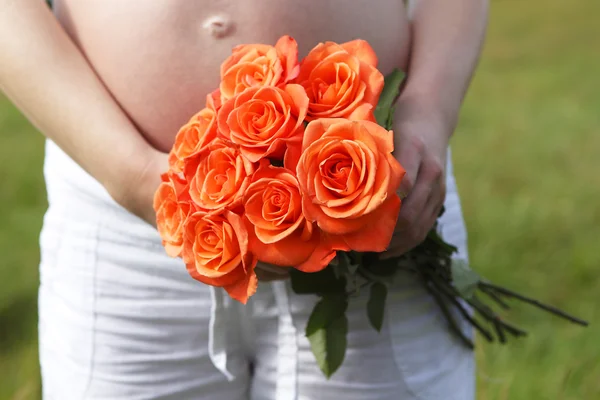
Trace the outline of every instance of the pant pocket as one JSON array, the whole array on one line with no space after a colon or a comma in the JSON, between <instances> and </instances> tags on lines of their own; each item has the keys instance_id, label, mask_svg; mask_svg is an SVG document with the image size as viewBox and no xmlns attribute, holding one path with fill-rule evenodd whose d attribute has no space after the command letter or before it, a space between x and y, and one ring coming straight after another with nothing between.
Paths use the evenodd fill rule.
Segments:
<instances>
[{"instance_id":1,"label":"pant pocket","mask_svg":"<svg viewBox=\"0 0 600 400\"><path fill-rule=\"evenodd\" d=\"M51 208L47 213L41 235L41 259L40 270L41 282L39 290L39 348L44 397L69 399L83 398L92 371L94 330L94 277L96 262L97 235L99 227L99 220L77 221L58 214Z\"/></svg>"},{"instance_id":2,"label":"pant pocket","mask_svg":"<svg viewBox=\"0 0 600 400\"><path fill-rule=\"evenodd\" d=\"M427 292L416 281L411 290L389 291L386 316L395 360L408 388L420 400L469 400L474 398L475 385L474 366L474 353L458 340L449 330L443 315L435 302ZM471 335L470 327L464 321L463 330Z\"/></svg>"}]
</instances>

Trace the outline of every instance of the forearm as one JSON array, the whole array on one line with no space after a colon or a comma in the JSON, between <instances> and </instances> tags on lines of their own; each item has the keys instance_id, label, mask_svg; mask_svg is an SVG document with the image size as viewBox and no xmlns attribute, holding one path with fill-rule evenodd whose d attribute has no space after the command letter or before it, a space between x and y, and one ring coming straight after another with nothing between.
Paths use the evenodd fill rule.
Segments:
<instances>
[{"instance_id":1,"label":"forearm","mask_svg":"<svg viewBox=\"0 0 600 400\"><path fill-rule=\"evenodd\" d=\"M3 60L0 69L0 88L20 109L41 132L52 140L109 190L113 196L124 196L119 191L126 181L132 182L140 178L152 158L151 154L155 151L143 138L103 85L78 49L63 30L42 0L0 0L0 52Z\"/></svg>"},{"instance_id":2,"label":"forearm","mask_svg":"<svg viewBox=\"0 0 600 400\"><path fill-rule=\"evenodd\" d=\"M401 99L438 109L442 112L450 125L455 125L460 107L478 60L486 30L488 6L488 0L410 0L409 5L412 33L412 41L411 56L407 80Z\"/></svg>"}]
</instances>

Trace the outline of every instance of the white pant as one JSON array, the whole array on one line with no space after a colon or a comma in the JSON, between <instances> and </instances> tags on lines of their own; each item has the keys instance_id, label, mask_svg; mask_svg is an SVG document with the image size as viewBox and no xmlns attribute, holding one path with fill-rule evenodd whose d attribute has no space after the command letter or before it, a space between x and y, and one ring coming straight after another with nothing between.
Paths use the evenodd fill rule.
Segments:
<instances>
[{"instance_id":1,"label":"white pant","mask_svg":"<svg viewBox=\"0 0 600 400\"><path fill-rule=\"evenodd\" d=\"M330 380L325 379L316 364L303 331L316 298L292 294L288 282L261 283L257 292L245 307L222 296L222 303L215 306L213 299L217 292L191 279L180 260L167 257L155 231L112 201L102 187L52 143L48 141L45 168L49 204L41 236L41 282L39 292L39 336L44 398L61 400L102 399L191 399L228 400L246 399L283 400L373 399L470 400L474 398L474 354L462 346L448 331L446 323L434 302L418 283L408 276L389 295L384 327L379 334L369 326L366 316L364 295L352 301L348 310L349 326L348 347L343 365ZM450 169L445 215L442 221L442 234L461 249L461 256L466 257L466 238L455 183ZM223 364L234 377L230 382L211 361ZM226 352L219 359L218 349Z\"/></svg>"}]
</instances>

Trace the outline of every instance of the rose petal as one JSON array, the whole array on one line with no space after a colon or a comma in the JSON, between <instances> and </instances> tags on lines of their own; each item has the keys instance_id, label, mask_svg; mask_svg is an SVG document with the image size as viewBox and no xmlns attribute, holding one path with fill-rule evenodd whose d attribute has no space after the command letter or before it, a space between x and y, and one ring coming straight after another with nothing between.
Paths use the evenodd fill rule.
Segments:
<instances>
[{"instance_id":1,"label":"rose petal","mask_svg":"<svg viewBox=\"0 0 600 400\"><path fill-rule=\"evenodd\" d=\"M231 297L236 300L243 304L247 304L248 299L256 292L258 284L258 280L254 270L256 264L256 260L251 267L252 271L247 273L243 279L235 283L230 285L224 286L224 288Z\"/></svg>"},{"instance_id":2,"label":"rose petal","mask_svg":"<svg viewBox=\"0 0 600 400\"><path fill-rule=\"evenodd\" d=\"M376 122L374 114L374 106L368 103L364 103L353 110L347 118L351 120L364 120L369 121Z\"/></svg>"},{"instance_id":3,"label":"rose petal","mask_svg":"<svg viewBox=\"0 0 600 400\"><path fill-rule=\"evenodd\" d=\"M225 103L219 112L218 117L219 129L224 137L240 146L241 153L251 162L257 162L261 159L267 157L282 160L286 147L302 140L303 122L306 115L309 100L301 85L290 84L283 87L255 87L247 89Z\"/></svg>"},{"instance_id":4,"label":"rose petal","mask_svg":"<svg viewBox=\"0 0 600 400\"><path fill-rule=\"evenodd\" d=\"M263 243L257 236L251 233L250 242L250 248L253 253L258 255L261 262L287 267L291 267L299 265L306 261L311 255L319 243L319 235L315 235L308 241L303 241L299 238L301 231L298 234L289 236L276 242L268 244ZM249 231L252 232L251 228Z\"/></svg>"},{"instance_id":5,"label":"rose petal","mask_svg":"<svg viewBox=\"0 0 600 400\"><path fill-rule=\"evenodd\" d=\"M297 81L302 84L308 77L312 71L316 66L330 55L336 52L345 51L340 45L333 42L326 42L317 44L300 63L300 69Z\"/></svg>"},{"instance_id":6,"label":"rose petal","mask_svg":"<svg viewBox=\"0 0 600 400\"><path fill-rule=\"evenodd\" d=\"M347 245L352 250L360 252L382 252L386 250L391 240L396 224L401 202L398 195L393 194L377 209L372 213L368 215L368 223L363 226L360 231L349 234L343 235L342 239Z\"/></svg>"},{"instance_id":7,"label":"rose petal","mask_svg":"<svg viewBox=\"0 0 600 400\"><path fill-rule=\"evenodd\" d=\"M313 272L317 272L327 267L336 256L335 245L332 240L323 235L319 243L306 261L296 266L298 270L309 273ZM340 248L345 246L336 246Z\"/></svg>"},{"instance_id":8,"label":"rose petal","mask_svg":"<svg viewBox=\"0 0 600 400\"><path fill-rule=\"evenodd\" d=\"M321 119L310 121L305 130L302 144L302 148L303 152L312 144L322 137L325 131L329 129L329 127L335 124L344 123L348 123L348 121L344 119L340 118L321 118Z\"/></svg>"},{"instance_id":9,"label":"rose petal","mask_svg":"<svg viewBox=\"0 0 600 400\"><path fill-rule=\"evenodd\" d=\"M298 55L298 49L297 42L291 36L284 35L279 39L275 45L275 48L279 54L279 55L283 57L282 61L285 71L285 83L296 78L299 72Z\"/></svg>"},{"instance_id":10,"label":"rose petal","mask_svg":"<svg viewBox=\"0 0 600 400\"><path fill-rule=\"evenodd\" d=\"M384 78L380 71L370 65L362 64L360 71L360 77L362 81L366 83L366 90L364 96L364 101L372 105L375 107L379 101L379 97L383 89L384 85Z\"/></svg>"},{"instance_id":11,"label":"rose petal","mask_svg":"<svg viewBox=\"0 0 600 400\"><path fill-rule=\"evenodd\" d=\"M245 303L249 297L256 291L256 278L254 272L254 268L256 264L256 257L248 251L248 236L245 225L240 216L230 212L226 212L221 215L212 215L204 213L197 213L190 216L186 222L186 230L188 234L184 248L185 252L184 260L189 273L195 279L210 285L223 287L237 300ZM201 249L196 241L200 239L195 235L200 234L207 229L219 229L220 226L223 230L222 237L222 254L218 254L221 247L207 243L208 247ZM212 276L207 276L207 269L210 264L215 264ZM194 249L201 250L204 254L198 259L199 254L194 254ZM199 260L206 260L208 264L199 264ZM214 252L214 257L210 258L210 251Z\"/></svg>"},{"instance_id":12,"label":"rose petal","mask_svg":"<svg viewBox=\"0 0 600 400\"><path fill-rule=\"evenodd\" d=\"M390 168L386 157L380 157L379 162L375 170L374 179L377 183L372 193L370 194L368 206L365 207L364 212L366 214L373 212L376 208L381 206L390 193L388 193L390 174Z\"/></svg>"},{"instance_id":13,"label":"rose petal","mask_svg":"<svg viewBox=\"0 0 600 400\"><path fill-rule=\"evenodd\" d=\"M349 53L355 56L360 60L365 63L374 67L377 67L378 61L377 55L373 49L366 40L357 39L352 41L341 44L341 47Z\"/></svg>"},{"instance_id":14,"label":"rose petal","mask_svg":"<svg viewBox=\"0 0 600 400\"><path fill-rule=\"evenodd\" d=\"M302 152L302 146L300 142L298 143L293 143L289 144L285 153L284 158L284 167L291 171L296 171Z\"/></svg>"},{"instance_id":15,"label":"rose petal","mask_svg":"<svg viewBox=\"0 0 600 400\"><path fill-rule=\"evenodd\" d=\"M388 154L386 158L390 167L390 175L388 191L390 193L396 193L406 173L405 169L402 166L391 154Z\"/></svg>"}]
</instances>

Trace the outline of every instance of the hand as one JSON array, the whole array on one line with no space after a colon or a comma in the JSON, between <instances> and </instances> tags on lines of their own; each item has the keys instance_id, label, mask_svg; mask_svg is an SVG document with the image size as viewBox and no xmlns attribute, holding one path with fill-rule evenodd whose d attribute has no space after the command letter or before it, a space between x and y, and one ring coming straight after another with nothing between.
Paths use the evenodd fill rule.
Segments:
<instances>
[{"instance_id":1,"label":"hand","mask_svg":"<svg viewBox=\"0 0 600 400\"><path fill-rule=\"evenodd\" d=\"M139 163L141 167L134 173L122 175L124 179L112 187L107 188L109 192L115 201L129 211L153 226L156 227L156 216L153 206L154 195L161 182L161 175L168 170L168 154L152 149L144 160Z\"/></svg>"},{"instance_id":2,"label":"hand","mask_svg":"<svg viewBox=\"0 0 600 400\"><path fill-rule=\"evenodd\" d=\"M394 122L395 157L405 169L406 173L399 190L399 195L403 198L395 232L387 251L381 255L382 259L399 256L415 247L424 240L437 219L444 203L446 191L446 160L448 141L454 128L452 123L448 123L443 113L423 106L419 104L404 102L400 98Z\"/></svg>"},{"instance_id":3,"label":"hand","mask_svg":"<svg viewBox=\"0 0 600 400\"><path fill-rule=\"evenodd\" d=\"M154 195L161 182L160 175L168 170L168 154L152 150L145 162L140 164L144 165L137 173L133 174L128 178L124 176L124 180L114 187L108 189L116 202L134 214L153 226L156 227L156 216L153 206ZM283 280L289 278L289 268L284 268L260 263L255 267L255 272L259 280L266 281Z\"/></svg>"}]
</instances>

